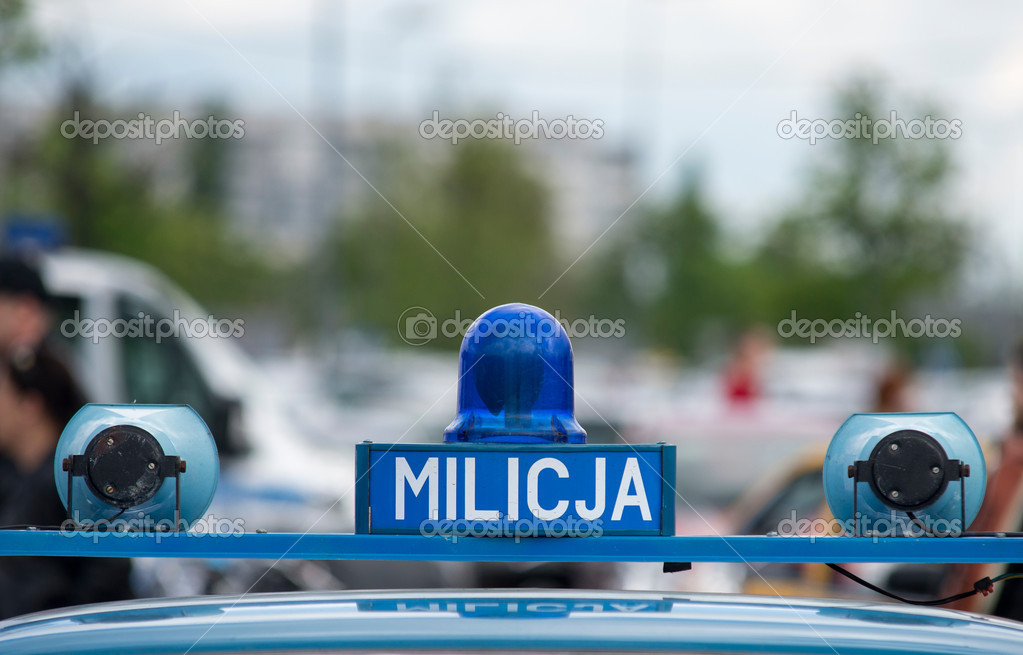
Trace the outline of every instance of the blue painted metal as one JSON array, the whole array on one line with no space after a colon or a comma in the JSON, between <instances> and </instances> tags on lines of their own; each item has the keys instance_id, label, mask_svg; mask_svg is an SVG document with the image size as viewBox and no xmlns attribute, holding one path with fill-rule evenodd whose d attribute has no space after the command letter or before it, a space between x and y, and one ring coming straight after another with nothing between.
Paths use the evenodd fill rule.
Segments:
<instances>
[{"instance_id":1,"label":"blue painted metal","mask_svg":"<svg viewBox=\"0 0 1023 655\"><path fill-rule=\"evenodd\" d=\"M999 563L1023 561L1023 537L899 538L876 539L848 537L718 536L558 538L523 539L426 537L417 535L294 534L111 533L66 532L37 530L0 530L0 556L77 556L292 559L331 560L478 561L756 562L917 562L986 562Z\"/></svg>"},{"instance_id":2,"label":"blue painted metal","mask_svg":"<svg viewBox=\"0 0 1023 655\"><path fill-rule=\"evenodd\" d=\"M676 447L660 441L657 445L662 446L662 508L661 512L662 518L661 535L666 536L675 536L675 499L677 495L676 486Z\"/></svg>"},{"instance_id":3,"label":"blue painted metal","mask_svg":"<svg viewBox=\"0 0 1023 655\"><path fill-rule=\"evenodd\" d=\"M585 443L586 434L574 417L573 354L569 337L558 320L542 309L524 303L512 303L493 308L477 318L463 338L459 359L458 411L455 418L445 431L445 442L548 443Z\"/></svg>"},{"instance_id":4,"label":"blue painted metal","mask_svg":"<svg viewBox=\"0 0 1023 655\"><path fill-rule=\"evenodd\" d=\"M356 446L356 477L355 492L356 522L355 531L359 534L367 534L370 530L369 500L370 468L369 462L370 450L367 444L361 444Z\"/></svg>"},{"instance_id":5,"label":"blue painted metal","mask_svg":"<svg viewBox=\"0 0 1023 655\"><path fill-rule=\"evenodd\" d=\"M63 222L59 217L45 214L9 214L5 218L0 241L4 250L9 252L34 254L40 251L54 251L67 243L67 231Z\"/></svg>"},{"instance_id":6,"label":"blue painted metal","mask_svg":"<svg viewBox=\"0 0 1023 655\"><path fill-rule=\"evenodd\" d=\"M735 595L522 590L493 592L360 592L304 593L149 600L63 609L0 622L0 652L7 654L93 653L97 654L285 652L563 652L567 651L763 653L869 655L887 653L1000 655L1023 652L1023 626L1017 623L946 610L875 603Z\"/></svg>"},{"instance_id":7,"label":"blue painted metal","mask_svg":"<svg viewBox=\"0 0 1023 655\"><path fill-rule=\"evenodd\" d=\"M674 535L674 445L514 444L386 444L366 443L357 445L357 533L511 537L601 537L607 535ZM528 507L529 474L535 464L563 467L564 478L551 468L539 472L535 480L539 517ZM474 499L472 517L466 510L469 491ZM614 519L619 496L633 504L624 504ZM560 507L564 509L544 516L541 511ZM398 518L398 499L403 515ZM468 473L470 463L475 474Z\"/></svg>"}]
</instances>

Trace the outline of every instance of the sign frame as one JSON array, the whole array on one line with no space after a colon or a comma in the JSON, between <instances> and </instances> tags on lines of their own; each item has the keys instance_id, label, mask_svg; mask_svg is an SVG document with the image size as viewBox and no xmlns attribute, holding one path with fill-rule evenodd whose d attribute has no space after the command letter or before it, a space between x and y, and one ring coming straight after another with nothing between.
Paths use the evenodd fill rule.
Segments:
<instances>
[{"instance_id":1,"label":"sign frame","mask_svg":"<svg viewBox=\"0 0 1023 655\"><path fill-rule=\"evenodd\" d=\"M661 469L658 473L661 483L660 530L622 529L604 529L602 534L612 536L646 536L669 537L675 535L675 517L676 445L661 442L654 444L502 444L482 443L390 444L367 441L356 445L356 471L355 502L356 534L367 535L402 535L419 534L419 530L404 528L373 528L371 512L371 453L376 452L400 453L405 452L457 453L492 452L523 453L553 455L560 453L619 453L634 454L655 452L660 454ZM539 536L528 536L525 540L550 538ZM494 539L512 539L508 536L495 536ZM567 539L587 539L582 536L572 536Z\"/></svg>"}]
</instances>

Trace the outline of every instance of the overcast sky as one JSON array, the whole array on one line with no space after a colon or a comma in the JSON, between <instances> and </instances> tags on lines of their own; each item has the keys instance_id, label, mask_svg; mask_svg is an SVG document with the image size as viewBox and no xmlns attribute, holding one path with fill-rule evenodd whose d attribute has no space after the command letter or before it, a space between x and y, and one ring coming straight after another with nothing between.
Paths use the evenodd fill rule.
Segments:
<instances>
[{"instance_id":1,"label":"overcast sky","mask_svg":"<svg viewBox=\"0 0 1023 655\"><path fill-rule=\"evenodd\" d=\"M651 197L668 192L689 165L703 166L716 203L740 226L755 228L801 183L801 171L828 153L826 147L777 137L777 124L794 110L808 118L836 118L829 101L837 84L864 70L885 77L902 100L933 100L944 118L962 120L962 135L951 148L963 171L952 199L975 215L993 252L987 264L1004 272L1023 256L1023 3L866 3L466 2L333 2L318 0L147 3L125 0L46 0L33 4L34 20L51 41L89 67L103 96L111 101L184 109L210 97L226 100L237 115L302 113L314 123L325 113L350 117L391 116L417 123L436 110L452 117L490 111L526 118L534 110L549 119L571 116L604 120L607 146L629 145L640 156L639 191L652 184ZM46 102L53 68L40 67L5 84L4 98ZM895 102L890 109L909 112L913 102Z\"/></svg>"}]
</instances>

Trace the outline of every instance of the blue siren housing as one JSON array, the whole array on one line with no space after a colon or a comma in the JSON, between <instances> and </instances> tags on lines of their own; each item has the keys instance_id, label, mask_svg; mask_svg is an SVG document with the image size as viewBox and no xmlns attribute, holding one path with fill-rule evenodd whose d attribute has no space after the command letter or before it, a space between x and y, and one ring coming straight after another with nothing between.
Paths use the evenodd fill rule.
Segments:
<instances>
[{"instance_id":1,"label":"blue siren housing","mask_svg":"<svg viewBox=\"0 0 1023 655\"><path fill-rule=\"evenodd\" d=\"M460 348L458 406L457 415L444 432L445 442L544 443L586 443L586 434L574 417L573 351L568 335L558 320L544 310L527 304L513 303L494 307L476 319L465 336Z\"/></svg>"},{"instance_id":2,"label":"blue siren housing","mask_svg":"<svg viewBox=\"0 0 1023 655\"><path fill-rule=\"evenodd\" d=\"M825 457L823 479L828 506L845 533L858 536L957 536L968 529L978 512L984 498L987 477L984 456L979 442L967 424L956 413L884 413L880 414L855 414L846 420L833 437Z\"/></svg>"},{"instance_id":3,"label":"blue siren housing","mask_svg":"<svg viewBox=\"0 0 1023 655\"><path fill-rule=\"evenodd\" d=\"M75 414L64 429L57 445L54 468L57 491L72 521L82 527L99 526L115 518L130 530L150 531L186 529L204 515L212 500L219 477L219 458L214 440L204 421L191 407L184 405L143 405L87 404Z\"/></svg>"}]
</instances>

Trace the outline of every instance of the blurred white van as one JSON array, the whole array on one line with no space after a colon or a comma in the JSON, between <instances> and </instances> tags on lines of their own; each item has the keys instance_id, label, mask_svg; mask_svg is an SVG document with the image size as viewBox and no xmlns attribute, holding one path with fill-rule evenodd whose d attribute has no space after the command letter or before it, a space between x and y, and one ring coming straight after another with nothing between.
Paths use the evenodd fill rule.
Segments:
<instances>
[{"instance_id":1,"label":"blurred white van","mask_svg":"<svg viewBox=\"0 0 1023 655\"><path fill-rule=\"evenodd\" d=\"M273 380L267 379L236 342L239 331L226 324L218 336L200 336L211 315L154 268L127 257L85 250L61 249L40 254L40 270L45 286L53 298L55 339L66 343L71 364L91 401L109 403L165 403L190 405L204 418L215 438L221 458L221 482L211 511L249 517L250 529L329 531L352 527L354 448L329 449L321 445L328 440L312 435L293 394L277 394ZM233 318L224 320L244 330L244 323Z\"/></svg>"}]
</instances>

